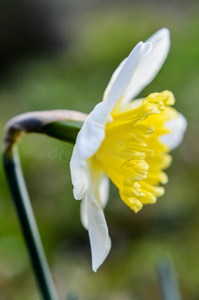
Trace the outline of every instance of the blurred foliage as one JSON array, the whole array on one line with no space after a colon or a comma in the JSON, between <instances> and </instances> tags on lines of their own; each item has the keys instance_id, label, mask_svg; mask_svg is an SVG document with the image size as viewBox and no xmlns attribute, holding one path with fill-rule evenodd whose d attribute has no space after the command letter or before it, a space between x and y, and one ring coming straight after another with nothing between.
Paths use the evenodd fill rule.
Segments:
<instances>
[{"instance_id":1,"label":"blurred foliage","mask_svg":"<svg viewBox=\"0 0 199 300\"><path fill-rule=\"evenodd\" d=\"M171 49L168 59L155 80L142 92L141 97L155 91L171 90L176 98L176 108L185 115L188 121L188 129L182 145L173 152L173 165L168 169L169 181L166 187L166 193L155 205L147 206L136 215L120 200L117 189L111 185L110 200L105 211L112 241L112 250L104 264L96 274L91 271L90 248L87 232L82 227L79 216L79 201L74 201L68 163L73 146L39 135L25 135L19 147L24 173L44 246L61 300L66 298L66 294L81 295L80 299L139 300L160 299L156 268L157 260L167 254L172 256L178 275L183 299L198 300L199 272L199 262L198 258L199 244L198 230L199 226L198 182L199 166L199 132L198 123L199 101L199 42L198 38L199 26L199 6L193 2L183 6L178 2L143 2L139 5L131 2L127 5L115 4L93 6L88 12L74 13L74 34L66 54L49 57L39 56L22 61L13 67L8 75L2 79L0 88L1 116L0 121L1 129L11 117L27 111L57 109L72 109L88 113L102 98L103 92L112 73L122 59L127 56L136 43L147 38L157 30L163 27L169 28L171 32ZM39 298L25 247L5 178L1 167L0 172L1 183L0 190L0 281L1 300L38 300Z\"/></svg>"}]
</instances>

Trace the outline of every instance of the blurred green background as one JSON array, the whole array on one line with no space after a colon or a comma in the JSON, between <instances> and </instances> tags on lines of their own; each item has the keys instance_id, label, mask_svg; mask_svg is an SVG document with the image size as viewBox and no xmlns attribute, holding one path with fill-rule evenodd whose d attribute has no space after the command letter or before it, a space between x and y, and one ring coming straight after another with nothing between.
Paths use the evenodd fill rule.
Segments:
<instances>
[{"instance_id":1,"label":"blurred green background","mask_svg":"<svg viewBox=\"0 0 199 300\"><path fill-rule=\"evenodd\" d=\"M79 216L79 202L74 200L69 170L69 158L66 154L72 150L72 146L44 136L33 134L24 136L19 148L24 173L44 246L60 298L65 300L68 293L80 295L80 299L139 300L161 299L156 266L158 261L165 257L172 257L178 276L182 299L199 300L199 237L198 233L199 221L198 181L199 177L199 129L198 125L199 105L199 5L197 1L155 1L104 1L37 1L28 6L26 1L20 1L20 8L10 0L7 6L1 1L0 41L2 46L1 65L0 98L1 107L0 114L1 136L5 122L14 116L28 111L58 109L69 109L82 111L88 113L102 98L103 93L112 73L120 62L140 40L145 40L161 27L168 27L171 32L171 49L167 61L155 80L142 92L141 97L157 91L170 90L174 93L176 100L175 108L186 116L188 123L188 128L183 142L180 147L173 152L173 164L167 171L169 178L165 196L159 198L157 204L145 206L143 210L136 215L120 200L117 190L112 184L110 198L105 213L112 240L112 249L106 261L96 274L91 271L90 248L87 232L82 227ZM18 222L3 171L1 165L0 170L1 185L0 190L0 300L39 300L39 296Z\"/></svg>"}]
</instances>

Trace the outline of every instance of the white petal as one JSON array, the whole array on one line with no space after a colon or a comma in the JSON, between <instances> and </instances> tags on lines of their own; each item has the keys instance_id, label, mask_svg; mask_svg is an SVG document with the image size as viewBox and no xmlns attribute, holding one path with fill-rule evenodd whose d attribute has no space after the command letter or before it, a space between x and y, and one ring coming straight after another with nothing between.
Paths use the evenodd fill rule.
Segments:
<instances>
[{"instance_id":1,"label":"white petal","mask_svg":"<svg viewBox=\"0 0 199 300\"><path fill-rule=\"evenodd\" d=\"M97 198L97 195L99 199L96 199L97 202L102 209L105 207L108 201L109 195L109 179L107 175L101 170L99 176L97 175L94 176L95 180L98 178L97 182L93 183L93 188L94 186L98 189L97 190L95 193ZM86 201L84 198L81 202L80 209L80 215L82 224L86 230L87 228L88 230L88 221L87 212ZM103 175L100 175L102 174L103 172ZM93 171L94 173L94 170ZM92 174L91 175L92 177Z\"/></svg>"},{"instance_id":2,"label":"white petal","mask_svg":"<svg viewBox=\"0 0 199 300\"><path fill-rule=\"evenodd\" d=\"M104 213L95 200L93 196L89 196L86 194L87 198L86 199L87 210L88 220L88 229L91 247L92 259L92 267L94 272L98 271L97 270L104 261L106 258L111 248L111 241L109 235L108 229L104 215Z\"/></svg>"},{"instance_id":3,"label":"white petal","mask_svg":"<svg viewBox=\"0 0 199 300\"><path fill-rule=\"evenodd\" d=\"M80 206L80 214L81 222L83 226L87 231L88 229L88 221L87 212L87 208L86 199L84 199L86 198L82 199Z\"/></svg>"},{"instance_id":4,"label":"white petal","mask_svg":"<svg viewBox=\"0 0 199 300\"><path fill-rule=\"evenodd\" d=\"M172 130L172 132L168 134L160 136L161 142L162 142L168 146L169 146L170 150L172 150L176 148L181 142L182 140L187 127L187 122L184 116L180 113L178 113L178 115L177 119L173 119L168 121L165 125Z\"/></svg>"},{"instance_id":5,"label":"white petal","mask_svg":"<svg viewBox=\"0 0 199 300\"><path fill-rule=\"evenodd\" d=\"M77 154L78 158L87 160L88 159L97 151L100 146L102 141L103 141L105 135L104 130L108 115L107 111L107 107L105 102L100 102L102 103L97 104L94 109L88 116L83 125L77 137L77 138L73 153Z\"/></svg>"},{"instance_id":6,"label":"white petal","mask_svg":"<svg viewBox=\"0 0 199 300\"><path fill-rule=\"evenodd\" d=\"M71 160L71 164L80 160L87 160L96 153L100 146L105 136L105 124L111 121L111 117L110 114L118 100L121 96L128 85L132 77L133 73L143 58L151 49L151 43L146 43L140 42L133 50L128 57L125 62L116 79L113 84L106 100L96 105L93 111L89 115L85 121L78 135Z\"/></svg>"},{"instance_id":7,"label":"white petal","mask_svg":"<svg viewBox=\"0 0 199 300\"><path fill-rule=\"evenodd\" d=\"M83 198L85 193L89 187L89 180L90 173L88 169L87 160L96 153L100 146L104 138L105 134L105 126L106 122L111 120L108 119L109 115L107 112L107 107L105 102L100 102L89 115L83 125L77 137L76 143L74 147L70 163L71 174L73 186L74 186L74 191L73 189L75 199L79 200Z\"/></svg>"},{"instance_id":8,"label":"white petal","mask_svg":"<svg viewBox=\"0 0 199 300\"><path fill-rule=\"evenodd\" d=\"M168 54L170 46L170 34L168 29L163 28L150 37L146 42L150 42L153 45L152 49L143 59L136 70L129 85L124 94L123 99L124 104L135 98L143 89L145 87L152 81L157 74L161 68Z\"/></svg>"},{"instance_id":9,"label":"white petal","mask_svg":"<svg viewBox=\"0 0 199 300\"><path fill-rule=\"evenodd\" d=\"M139 42L135 47L126 59L120 64L119 69L116 69L115 73L114 73L110 83L107 88L105 92L105 97L107 96L106 100L108 105L108 109L110 113L113 109L116 103L122 95L129 84L137 69L144 58L151 50L152 46L152 44L147 42L148 43Z\"/></svg>"},{"instance_id":10,"label":"white petal","mask_svg":"<svg viewBox=\"0 0 199 300\"><path fill-rule=\"evenodd\" d=\"M119 65L116 69L112 75L110 80L105 90L103 97L103 101L106 100L109 93L120 71L124 65L125 61L126 63L127 58L125 58Z\"/></svg>"},{"instance_id":11,"label":"white petal","mask_svg":"<svg viewBox=\"0 0 199 300\"><path fill-rule=\"evenodd\" d=\"M103 209L105 207L107 203L109 198L109 194L110 184L109 179L107 175L104 175L101 179L101 180L99 184L99 192L100 202Z\"/></svg>"},{"instance_id":12,"label":"white petal","mask_svg":"<svg viewBox=\"0 0 199 300\"><path fill-rule=\"evenodd\" d=\"M111 242L103 210L103 208L107 201L109 188L107 176L106 177L101 169L94 170L94 167L92 170L92 162L91 160L87 162L87 169L89 173L88 177L89 181L89 185L86 191L85 191L83 199L81 203L81 207L80 211L82 224L88 230L91 248L92 259L92 263L93 271L96 272L99 267L105 260L111 248Z\"/></svg>"},{"instance_id":13,"label":"white petal","mask_svg":"<svg viewBox=\"0 0 199 300\"><path fill-rule=\"evenodd\" d=\"M86 161L96 153L100 146L105 136L105 127L106 123L111 122L111 118L110 114L118 100L131 80L133 73L143 58L151 49L151 43L146 43L140 42L133 50L128 57L125 62L112 86L107 98L106 101L99 103L89 115L85 121L77 137L76 143L73 152L70 164L72 178L72 182L74 186L74 197L79 200L83 198L85 193L88 188L88 183L89 181L86 163Z\"/></svg>"},{"instance_id":14,"label":"white petal","mask_svg":"<svg viewBox=\"0 0 199 300\"><path fill-rule=\"evenodd\" d=\"M85 194L89 188L89 180L90 174L88 173L88 169L85 161L85 166L80 165L83 164L83 161L77 161L79 162L73 161L71 160L70 166L71 172L72 183L74 187L73 190L74 198L77 200L79 200L83 199Z\"/></svg>"}]
</instances>

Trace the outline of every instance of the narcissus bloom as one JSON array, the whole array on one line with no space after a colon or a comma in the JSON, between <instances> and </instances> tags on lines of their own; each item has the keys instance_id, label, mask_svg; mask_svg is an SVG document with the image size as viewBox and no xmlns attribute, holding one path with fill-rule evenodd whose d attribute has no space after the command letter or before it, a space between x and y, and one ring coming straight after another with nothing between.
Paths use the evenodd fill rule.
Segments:
<instances>
[{"instance_id":1,"label":"narcissus bloom","mask_svg":"<svg viewBox=\"0 0 199 300\"><path fill-rule=\"evenodd\" d=\"M103 210L107 202L109 193L109 177L118 188L121 199L133 210L137 212L146 204L155 204L157 197L164 195L164 188L158 185L167 183L167 175L162 171L171 164L171 156L167 153L176 147L181 142L186 126L186 119L172 107L174 103L174 95L167 90L160 93L153 93L143 99L134 100L144 87L150 83L160 69L166 58L170 47L170 37L168 29L161 29L146 41L138 43L127 58L120 64L113 74L104 94L103 101L96 106L86 119L77 137L70 164L75 199L81 200L81 219L84 226L89 232L92 256L92 267L95 272L106 258L111 248L111 242Z\"/></svg>"}]
</instances>

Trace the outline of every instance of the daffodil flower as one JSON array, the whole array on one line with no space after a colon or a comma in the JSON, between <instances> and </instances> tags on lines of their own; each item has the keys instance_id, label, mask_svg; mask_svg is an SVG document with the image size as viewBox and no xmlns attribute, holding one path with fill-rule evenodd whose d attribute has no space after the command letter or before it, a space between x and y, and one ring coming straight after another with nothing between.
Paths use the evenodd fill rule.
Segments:
<instances>
[{"instance_id":1,"label":"daffodil flower","mask_svg":"<svg viewBox=\"0 0 199 300\"><path fill-rule=\"evenodd\" d=\"M150 83L159 71L168 54L170 45L170 35L168 29L163 28L157 32L145 42L139 42L128 56L114 72L104 94L103 101L96 105L85 121L77 137L70 164L75 199L81 200L81 219L84 226L88 231L90 240L92 256L92 267L95 272L106 258L111 248L111 242L108 229L103 210L107 202L109 193L109 178L117 186L122 200L133 210L137 212L146 204L155 204L157 197L164 195L164 188L158 185L167 183L167 175L162 171L171 164L171 157L168 152L178 146L182 139L186 126L186 119L172 107L174 103L174 95L167 90L160 93L153 93L143 99L134 100L144 87Z\"/></svg>"}]
</instances>

